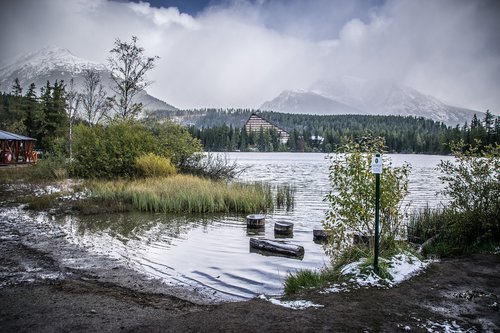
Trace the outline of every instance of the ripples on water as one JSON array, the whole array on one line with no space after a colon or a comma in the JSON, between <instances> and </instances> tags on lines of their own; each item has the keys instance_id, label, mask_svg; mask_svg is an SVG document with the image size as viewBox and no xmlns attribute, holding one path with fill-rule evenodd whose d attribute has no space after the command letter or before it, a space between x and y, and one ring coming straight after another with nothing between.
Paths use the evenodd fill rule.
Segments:
<instances>
[{"instance_id":1,"label":"ripples on water","mask_svg":"<svg viewBox=\"0 0 500 333\"><path fill-rule=\"evenodd\" d=\"M160 214L117 214L104 217L66 217L60 224L71 242L95 252L119 259L134 269L171 283L209 290L217 297L228 300L246 299L259 294L280 294L283 289L283 282L287 274L302 268L321 268L328 264L322 246L312 242L312 229L320 227L328 206L322 199L329 192L328 171L329 162L324 154L276 153L231 153L228 157L249 168L240 176L240 180L247 182L262 181L274 185L290 184L296 188L295 205L293 211L277 210L268 214L265 231L261 236L274 239L273 221L286 220L295 223L292 243L304 246L305 254L303 260L270 256L250 252L249 238L255 235L247 233L245 216L221 216L185 217ZM435 192L442 187L435 168L443 156L408 155L391 155L394 165L399 167L405 160L412 165L409 201L411 207L438 206L441 199Z\"/></svg>"}]
</instances>

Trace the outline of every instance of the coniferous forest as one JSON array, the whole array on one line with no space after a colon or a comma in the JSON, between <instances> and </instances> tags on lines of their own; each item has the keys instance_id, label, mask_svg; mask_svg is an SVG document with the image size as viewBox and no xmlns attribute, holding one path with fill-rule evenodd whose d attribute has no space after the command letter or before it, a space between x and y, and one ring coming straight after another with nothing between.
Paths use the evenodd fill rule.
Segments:
<instances>
[{"instance_id":1,"label":"coniferous forest","mask_svg":"<svg viewBox=\"0 0 500 333\"><path fill-rule=\"evenodd\" d=\"M384 136L387 151L395 153L411 153L446 154L450 153L449 143L461 140L466 144L475 145L476 140L480 140L482 145L500 143L500 118L487 111L483 119L473 116L470 122L453 127L425 118L393 116L349 115L321 115L289 114L266 111L260 112L249 109L202 109L149 113L143 121L161 121L167 118L188 126L189 132L195 137L201 140L205 151L261 151L266 152L277 151L300 152L331 152L348 140L366 136ZM48 83L37 92L33 83L23 94L19 82L15 82L10 93L0 93L0 129L28 136L37 139L37 149L60 150L67 140L68 124L69 120L64 82L56 82L52 84ZM290 134L290 140L285 144L281 143L277 131L264 131L247 133L243 126L252 113L256 112L265 119L285 130Z\"/></svg>"},{"instance_id":2,"label":"coniferous forest","mask_svg":"<svg viewBox=\"0 0 500 333\"><path fill-rule=\"evenodd\" d=\"M260 116L287 131L291 135L287 144L281 144L276 131L264 131L252 133L247 133L243 127L252 110L212 110L194 110L178 112L178 118L183 113L189 115L190 131L194 136L200 139L206 151L254 151L331 152L348 140L366 136L379 136L384 137L387 150L394 153L411 153L444 154L450 153L449 143L461 140L466 144L475 145L476 140L480 140L482 145L486 145L500 142L500 117L492 115L488 110L483 119L478 119L475 115L469 124L467 123L453 127L428 119L420 117L356 115L335 115L329 116L319 115L289 114L273 112L258 112Z\"/></svg>"}]
</instances>

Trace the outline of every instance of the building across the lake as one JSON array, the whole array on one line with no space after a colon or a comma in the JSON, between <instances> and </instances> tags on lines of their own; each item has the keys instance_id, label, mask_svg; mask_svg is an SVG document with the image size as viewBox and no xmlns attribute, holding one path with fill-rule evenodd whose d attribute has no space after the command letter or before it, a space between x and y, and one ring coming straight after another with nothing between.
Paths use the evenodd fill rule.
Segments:
<instances>
[{"instance_id":1,"label":"building across the lake","mask_svg":"<svg viewBox=\"0 0 500 333\"><path fill-rule=\"evenodd\" d=\"M244 127L248 133L253 132L260 132L262 128L262 130L274 130L278 133L281 143L286 144L290 136L288 132L281 128L275 125L261 116L253 112L246 123Z\"/></svg>"}]
</instances>

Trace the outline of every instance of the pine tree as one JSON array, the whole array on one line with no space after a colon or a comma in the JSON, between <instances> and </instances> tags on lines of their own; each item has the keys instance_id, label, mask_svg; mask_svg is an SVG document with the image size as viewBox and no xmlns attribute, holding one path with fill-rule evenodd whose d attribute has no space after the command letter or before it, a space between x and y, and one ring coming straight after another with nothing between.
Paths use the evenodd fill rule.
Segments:
<instances>
[{"instance_id":1,"label":"pine tree","mask_svg":"<svg viewBox=\"0 0 500 333\"><path fill-rule=\"evenodd\" d=\"M38 99L36 93L36 87L34 83L31 83L25 95L24 101L24 112L26 116L25 120L25 124L27 131L27 135L34 138L36 135L36 130L37 132L36 125L37 127L36 120L39 116L38 114L39 110L39 106Z\"/></svg>"}]
</instances>

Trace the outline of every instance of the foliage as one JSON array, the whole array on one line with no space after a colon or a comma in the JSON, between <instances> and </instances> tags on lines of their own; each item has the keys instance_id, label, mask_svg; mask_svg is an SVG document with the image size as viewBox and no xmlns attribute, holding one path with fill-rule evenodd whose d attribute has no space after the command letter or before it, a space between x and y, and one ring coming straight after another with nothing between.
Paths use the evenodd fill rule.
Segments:
<instances>
[{"instance_id":1,"label":"foliage","mask_svg":"<svg viewBox=\"0 0 500 333\"><path fill-rule=\"evenodd\" d=\"M332 271L330 270L321 270L321 271L305 269L301 269L294 273L288 273L284 283L284 290L287 295L294 294L302 290L306 289L317 288L325 286L333 280Z\"/></svg>"},{"instance_id":2,"label":"foliage","mask_svg":"<svg viewBox=\"0 0 500 333\"><path fill-rule=\"evenodd\" d=\"M197 154L193 154L190 158L186 159L180 167L183 172L209 178L216 180L231 180L246 170L246 168L242 168L237 165L235 161L230 161L227 155L215 154L208 153L204 154L199 153Z\"/></svg>"},{"instance_id":3,"label":"foliage","mask_svg":"<svg viewBox=\"0 0 500 333\"><path fill-rule=\"evenodd\" d=\"M169 160L175 165L187 159L201 148L198 141L190 136L187 130L178 125L171 123L158 124L151 128L136 121L113 123L106 126L98 125L90 128L80 124L75 130L74 157L74 166L73 170L75 175L86 178L99 178L130 177L136 174L135 162L137 158L150 153Z\"/></svg>"},{"instance_id":4,"label":"foliage","mask_svg":"<svg viewBox=\"0 0 500 333\"><path fill-rule=\"evenodd\" d=\"M473 146L465 147L463 141L456 144L452 145L452 151L455 157L455 161L441 161L439 168L444 175L440 177L443 182L447 183L447 187L443 192L451 198L450 207L459 212L485 212L498 215L500 211L500 145L488 146L483 150L479 150L480 142Z\"/></svg>"},{"instance_id":5,"label":"foliage","mask_svg":"<svg viewBox=\"0 0 500 333\"><path fill-rule=\"evenodd\" d=\"M273 207L272 198L270 188L259 183L251 184L229 183L200 178L188 175L176 175L165 178L153 178L137 181L114 181L110 182L96 181L89 184L92 196L101 199L111 199L132 204L139 211L170 213L222 213L233 212L237 213L264 212Z\"/></svg>"},{"instance_id":6,"label":"foliage","mask_svg":"<svg viewBox=\"0 0 500 333\"><path fill-rule=\"evenodd\" d=\"M287 145L273 145L273 151L311 151L332 152L353 138L359 137L369 133L373 136L380 136L385 138L385 143L389 152L412 153L449 154L450 150L448 144L461 138L467 142L476 138L482 138L485 143L500 143L500 117L492 115L488 110L482 121L477 119L469 125L452 127L423 117L401 116L342 115L319 115L293 114L273 112L260 112L266 119L288 131L290 139ZM255 110L239 109L201 109L169 112L170 116L180 117L188 120L190 124L195 124L189 128L192 135L201 140L206 151L225 151L257 149L261 151L270 151L272 136L265 138L267 146L258 145L259 133L251 134L244 131L243 127L246 121Z\"/></svg>"},{"instance_id":7,"label":"foliage","mask_svg":"<svg viewBox=\"0 0 500 333\"><path fill-rule=\"evenodd\" d=\"M371 171L372 158L376 152L383 152L383 141L379 138L365 138L357 142L349 142L341 150L331 157L331 162L329 179L333 189L324 199L329 202L330 208L323 223L325 228L333 230L333 240L329 253L340 253L352 244L354 234L362 235L366 237L372 242L374 231L375 201L375 176ZM408 185L409 165L404 165L398 168L393 168L390 159L383 157L384 170L381 176L380 218L381 234L381 239L391 241L403 233L402 226L402 214L401 209L402 201L408 192Z\"/></svg>"},{"instance_id":8,"label":"foliage","mask_svg":"<svg viewBox=\"0 0 500 333\"><path fill-rule=\"evenodd\" d=\"M141 176L148 177L165 177L171 175L176 174L176 170L175 166L171 163L170 159L156 155L152 153L149 153L136 158L135 163L138 172Z\"/></svg>"},{"instance_id":9,"label":"foliage","mask_svg":"<svg viewBox=\"0 0 500 333\"><path fill-rule=\"evenodd\" d=\"M195 154L202 151L202 146L200 142L189 133L187 129L170 121L168 121L161 123L155 123L150 125L149 129L155 137L154 152L158 155L169 158L176 166L182 167L186 160Z\"/></svg>"},{"instance_id":10,"label":"foliage","mask_svg":"<svg viewBox=\"0 0 500 333\"><path fill-rule=\"evenodd\" d=\"M135 166L135 159L140 156L151 151L151 147L155 147L155 141L153 135L137 122L123 122L122 123L112 124L106 127L101 126L87 127L81 124L75 128L73 173L79 177L90 178L100 178L129 177L134 175L136 171Z\"/></svg>"},{"instance_id":11,"label":"foliage","mask_svg":"<svg viewBox=\"0 0 500 333\"><path fill-rule=\"evenodd\" d=\"M14 168L7 168L0 173L0 182L6 183L10 183L14 181L23 180L30 183L34 183L48 181L65 179L68 175L67 166L64 158L49 156L49 157L39 160L36 165Z\"/></svg>"},{"instance_id":12,"label":"foliage","mask_svg":"<svg viewBox=\"0 0 500 333\"><path fill-rule=\"evenodd\" d=\"M144 56L144 48L137 45L138 38L132 35L132 41L129 43L116 39L113 48L110 52L111 54L108 60L111 71L111 78L114 83L113 90L117 95L113 102L115 109L117 118L121 120L129 120L133 119L139 114L142 109L142 104L133 102L134 97L146 88L150 84L145 77L146 73L153 68L158 57L148 57Z\"/></svg>"},{"instance_id":13,"label":"foliage","mask_svg":"<svg viewBox=\"0 0 500 333\"><path fill-rule=\"evenodd\" d=\"M482 142L477 142L473 145L467 145L462 141L452 145L455 161L442 161L438 167L442 173L441 180L448 185L443 191L450 199L449 205L439 210L426 209L414 215L410 220L408 235L415 241L423 242L432 239L423 249L424 253L445 256L457 255L480 250L491 245L500 243L500 224L499 220L500 210L500 147L490 145L481 150Z\"/></svg>"}]
</instances>

